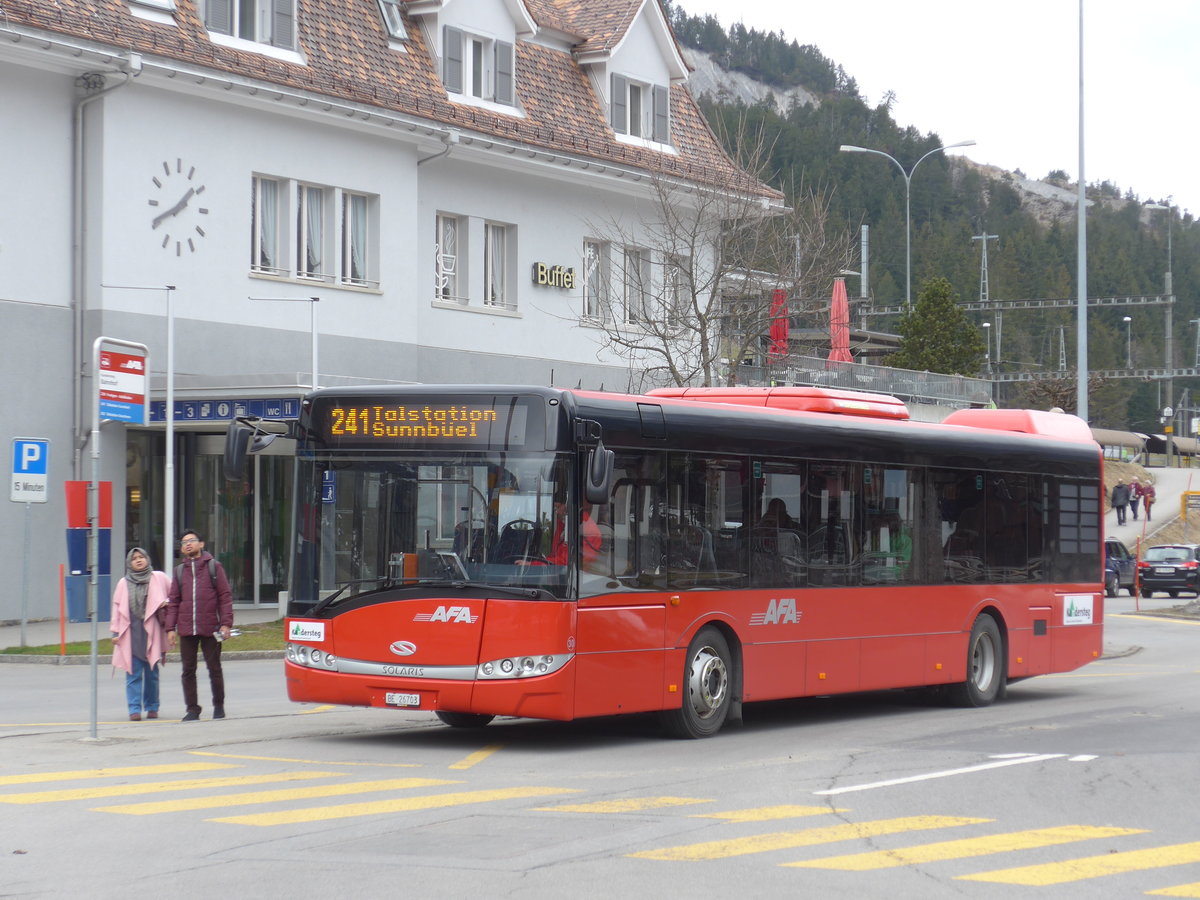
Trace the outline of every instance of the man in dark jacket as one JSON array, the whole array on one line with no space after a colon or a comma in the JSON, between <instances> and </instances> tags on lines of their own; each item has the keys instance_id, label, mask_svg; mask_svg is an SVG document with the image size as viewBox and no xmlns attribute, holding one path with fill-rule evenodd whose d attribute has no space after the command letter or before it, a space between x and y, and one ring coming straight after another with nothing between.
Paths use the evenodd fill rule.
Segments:
<instances>
[{"instance_id":1,"label":"man in dark jacket","mask_svg":"<svg viewBox=\"0 0 1200 900\"><path fill-rule=\"evenodd\" d=\"M199 720L201 708L198 702L197 681L197 650L203 653L211 684L214 720L224 718L224 684L220 657L222 641L229 637L233 622L232 593L223 567L207 552L202 538L194 529L186 529L179 544L185 561L176 569L169 596L166 619L169 646L173 649L178 641L180 652L183 690L186 709L182 722Z\"/></svg>"}]
</instances>

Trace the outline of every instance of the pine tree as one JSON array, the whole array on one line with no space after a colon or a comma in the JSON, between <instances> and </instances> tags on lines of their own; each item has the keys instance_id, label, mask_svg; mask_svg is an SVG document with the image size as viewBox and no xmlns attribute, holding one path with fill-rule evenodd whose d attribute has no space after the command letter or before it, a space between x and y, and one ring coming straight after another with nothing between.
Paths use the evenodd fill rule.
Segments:
<instances>
[{"instance_id":1,"label":"pine tree","mask_svg":"<svg viewBox=\"0 0 1200 900\"><path fill-rule=\"evenodd\" d=\"M922 283L912 311L901 318L898 327L901 338L901 349L888 358L888 364L898 368L947 374L978 375L983 365L986 351L980 330L968 320L957 302L958 298L949 281L942 277L935 277Z\"/></svg>"}]
</instances>

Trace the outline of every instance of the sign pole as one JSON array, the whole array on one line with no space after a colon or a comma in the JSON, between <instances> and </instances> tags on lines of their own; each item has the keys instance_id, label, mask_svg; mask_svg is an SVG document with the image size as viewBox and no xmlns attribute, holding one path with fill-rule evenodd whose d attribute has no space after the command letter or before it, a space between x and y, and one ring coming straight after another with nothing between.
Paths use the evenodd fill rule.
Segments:
<instances>
[{"instance_id":1,"label":"sign pole","mask_svg":"<svg viewBox=\"0 0 1200 900\"><path fill-rule=\"evenodd\" d=\"M27 501L25 505L25 523L22 584L21 619L20 646L24 649L27 645L26 627L28 615L28 594L29 572L29 561L31 553L31 515L32 503Z\"/></svg>"}]
</instances>

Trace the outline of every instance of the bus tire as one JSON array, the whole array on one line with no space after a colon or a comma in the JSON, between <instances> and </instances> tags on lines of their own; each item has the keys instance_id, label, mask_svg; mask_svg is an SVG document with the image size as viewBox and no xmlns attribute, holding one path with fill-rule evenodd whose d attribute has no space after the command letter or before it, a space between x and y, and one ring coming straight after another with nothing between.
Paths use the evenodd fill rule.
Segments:
<instances>
[{"instance_id":1,"label":"bus tire","mask_svg":"<svg viewBox=\"0 0 1200 900\"><path fill-rule=\"evenodd\" d=\"M952 686L949 697L956 705L964 707L987 707L1000 696L1006 680L1006 658L1003 641L999 627L992 616L986 613L978 616L972 627L967 650L967 677L962 683Z\"/></svg>"},{"instance_id":2,"label":"bus tire","mask_svg":"<svg viewBox=\"0 0 1200 900\"><path fill-rule=\"evenodd\" d=\"M465 713L441 710L437 710L434 714L445 724L454 728L481 728L487 725L494 719L493 715Z\"/></svg>"},{"instance_id":3,"label":"bus tire","mask_svg":"<svg viewBox=\"0 0 1200 900\"><path fill-rule=\"evenodd\" d=\"M726 721L734 702L733 691L735 683L732 656L726 639L719 629L709 626L700 630L689 646L683 674L684 694L680 708L661 711L660 718L665 732L672 737L690 739L709 737L717 733Z\"/></svg>"}]
</instances>

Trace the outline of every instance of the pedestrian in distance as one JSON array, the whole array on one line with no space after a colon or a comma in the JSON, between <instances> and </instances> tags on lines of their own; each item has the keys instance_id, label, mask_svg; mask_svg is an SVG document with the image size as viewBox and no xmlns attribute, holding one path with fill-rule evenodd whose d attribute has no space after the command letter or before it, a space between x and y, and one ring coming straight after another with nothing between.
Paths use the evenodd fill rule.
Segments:
<instances>
[{"instance_id":1,"label":"pedestrian in distance","mask_svg":"<svg viewBox=\"0 0 1200 900\"><path fill-rule=\"evenodd\" d=\"M186 529L179 544L185 561L177 566L171 586L166 621L169 645L173 648L179 643L183 693L186 707L183 722L199 720L201 710L198 699L197 678L198 652L203 654L209 676L213 706L212 719L224 719L225 692L221 662L221 645L230 635L233 623L232 594L224 568L207 552L201 535L193 529Z\"/></svg>"},{"instance_id":2,"label":"pedestrian in distance","mask_svg":"<svg viewBox=\"0 0 1200 900\"><path fill-rule=\"evenodd\" d=\"M149 554L143 548L135 547L127 553L125 575L119 581L113 593L110 620L113 644L112 666L126 672L126 695L130 720L140 721L144 712L147 719L158 719L160 705L159 666L164 663L168 643L165 624L171 581L166 573L153 570Z\"/></svg>"},{"instance_id":3,"label":"pedestrian in distance","mask_svg":"<svg viewBox=\"0 0 1200 900\"><path fill-rule=\"evenodd\" d=\"M1133 520L1137 521L1139 517L1139 508L1142 502L1143 489L1139 478L1135 476L1131 479L1130 490L1130 498L1129 509L1132 515Z\"/></svg>"},{"instance_id":4,"label":"pedestrian in distance","mask_svg":"<svg viewBox=\"0 0 1200 900\"><path fill-rule=\"evenodd\" d=\"M1145 520L1151 521L1151 512L1152 506L1155 502L1156 498L1156 492L1153 484L1147 483L1142 486L1142 496L1144 504Z\"/></svg>"},{"instance_id":5,"label":"pedestrian in distance","mask_svg":"<svg viewBox=\"0 0 1200 900\"><path fill-rule=\"evenodd\" d=\"M1123 525L1126 523L1126 515L1130 497L1130 489L1120 477L1111 492L1111 504L1117 515L1117 525Z\"/></svg>"}]
</instances>

